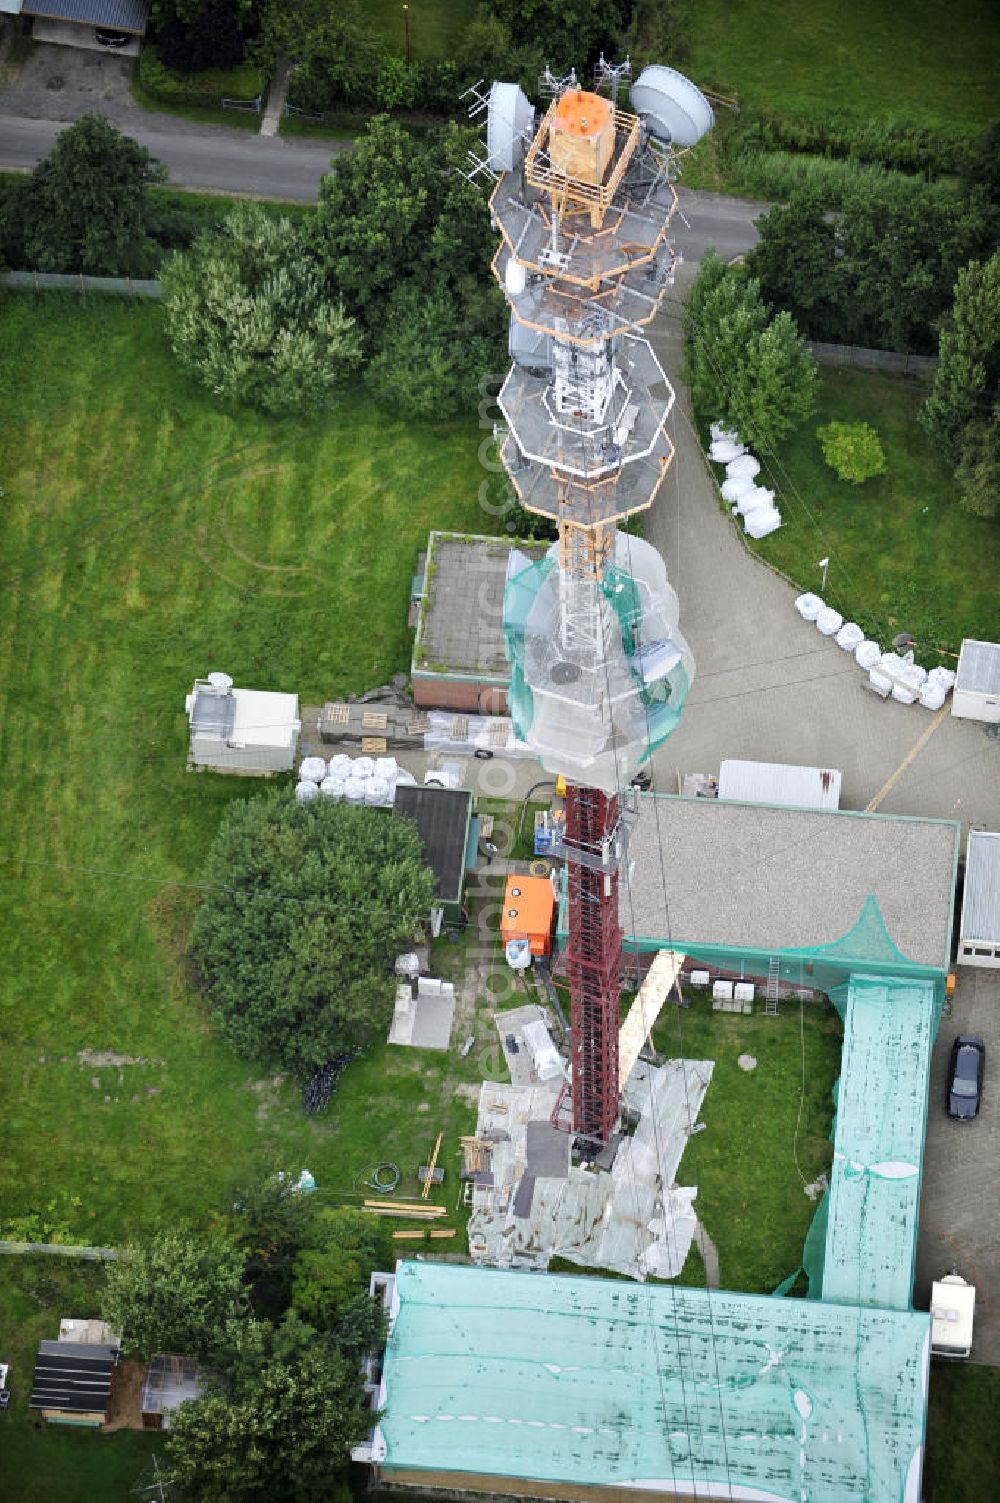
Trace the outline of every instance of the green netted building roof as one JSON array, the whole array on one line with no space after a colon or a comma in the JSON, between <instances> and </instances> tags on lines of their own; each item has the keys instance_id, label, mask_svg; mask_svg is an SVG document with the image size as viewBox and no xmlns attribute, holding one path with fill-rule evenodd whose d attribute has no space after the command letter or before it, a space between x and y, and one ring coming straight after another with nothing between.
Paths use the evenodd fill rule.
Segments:
<instances>
[{"instance_id":1,"label":"green netted building roof","mask_svg":"<svg viewBox=\"0 0 1000 1503\"><path fill-rule=\"evenodd\" d=\"M397 1266L393 1322L384 1359L381 1431L384 1479L461 1486L460 1476L520 1479L517 1492L531 1496L530 1481L629 1489L777 1503L915 1502L919 1498L929 1338L928 1314L598 1279L405 1261Z\"/></svg>"},{"instance_id":2,"label":"green netted building roof","mask_svg":"<svg viewBox=\"0 0 1000 1503\"><path fill-rule=\"evenodd\" d=\"M918 1228L918 1212L930 1059L939 1013L932 984L925 982L855 976L834 1001L844 1018L844 1041L829 1192L807 1244L805 1260L812 1293L825 1299L905 1310L910 1305Z\"/></svg>"}]
</instances>

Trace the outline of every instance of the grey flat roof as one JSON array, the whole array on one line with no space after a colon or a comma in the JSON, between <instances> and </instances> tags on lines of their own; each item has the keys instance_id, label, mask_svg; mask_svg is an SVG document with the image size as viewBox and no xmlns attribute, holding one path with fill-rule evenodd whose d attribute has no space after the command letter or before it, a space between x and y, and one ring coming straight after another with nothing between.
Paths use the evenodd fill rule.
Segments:
<instances>
[{"instance_id":1,"label":"grey flat roof","mask_svg":"<svg viewBox=\"0 0 1000 1503\"><path fill-rule=\"evenodd\" d=\"M143 35L147 26L150 0L24 0L22 14Z\"/></svg>"},{"instance_id":2,"label":"grey flat roof","mask_svg":"<svg viewBox=\"0 0 1000 1503\"><path fill-rule=\"evenodd\" d=\"M652 795L643 797L628 853L635 864L631 886L622 885L621 920L627 937L773 951L832 943L856 926L869 895L874 894L892 941L905 957L921 965L944 969L948 964L959 824L951 821L780 808L712 800Z\"/></svg>"},{"instance_id":3,"label":"grey flat roof","mask_svg":"<svg viewBox=\"0 0 1000 1503\"><path fill-rule=\"evenodd\" d=\"M489 678L506 685L511 673L505 654L502 627L503 596L511 539L432 532L428 541L425 595L414 648L413 671L451 672L475 678ZM517 544L531 558L541 558L550 544L529 545Z\"/></svg>"},{"instance_id":4,"label":"grey flat roof","mask_svg":"<svg viewBox=\"0 0 1000 1503\"><path fill-rule=\"evenodd\" d=\"M969 832L960 933L961 939L995 944L1000 943L1000 832L974 831Z\"/></svg>"}]
</instances>

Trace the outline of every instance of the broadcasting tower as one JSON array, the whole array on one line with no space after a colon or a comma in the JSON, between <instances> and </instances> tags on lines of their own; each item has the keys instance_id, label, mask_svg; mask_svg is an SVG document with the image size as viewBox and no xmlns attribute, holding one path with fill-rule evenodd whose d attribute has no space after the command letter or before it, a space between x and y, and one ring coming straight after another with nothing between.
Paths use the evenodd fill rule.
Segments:
<instances>
[{"instance_id":1,"label":"broadcasting tower","mask_svg":"<svg viewBox=\"0 0 1000 1503\"><path fill-rule=\"evenodd\" d=\"M618 523L651 506L674 454L664 426L675 396L647 340L636 331L653 320L676 263L667 232L677 204L674 149L693 145L713 123L710 106L693 84L669 67L646 68L631 89L632 114L617 107L618 70L600 61L598 77L612 79L612 99L544 75L552 100L540 123L518 85L494 82L488 94L476 92L472 114L486 113L486 168L496 180L489 207L502 241L492 266L510 307L510 370L498 398L506 426L500 455L523 508L556 522L559 540L539 563L512 551L504 602L505 643L512 670L510 705L516 734L533 748L543 767L567 780L565 832L559 851L567 866L573 1132L591 1147L608 1142L619 1118L618 1038L622 939L618 891L633 810L627 792L636 773L676 726L694 671L693 657L678 630L678 604L659 553L642 539L618 531Z\"/></svg>"}]
</instances>

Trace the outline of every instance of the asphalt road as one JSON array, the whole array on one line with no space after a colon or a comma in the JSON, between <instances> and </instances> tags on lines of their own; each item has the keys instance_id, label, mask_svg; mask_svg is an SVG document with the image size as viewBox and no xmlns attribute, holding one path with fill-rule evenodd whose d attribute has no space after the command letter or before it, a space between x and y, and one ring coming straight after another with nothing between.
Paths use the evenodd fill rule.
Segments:
<instances>
[{"instance_id":1,"label":"asphalt road","mask_svg":"<svg viewBox=\"0 0 1000 1503\"><path fill-rule=\"evenodd\" d=\"M111 108L106 111L118 124L168 167L171 181L181 187L306 202L314 201L332 155L351 146L349 142L307 140L302 138L264 138L243 130L209 126L201 127L167 117ZM752 222L767 206L716 194L687 190L680 186L681 212L687 222L675 221L675 241L683 257L696 261L710 244L728 258L747 251L758 238ZM48 153L57 135L68 122L13 112L10 102L0 99L0 170L30 169Z\"/></svg>"}]
</instances>

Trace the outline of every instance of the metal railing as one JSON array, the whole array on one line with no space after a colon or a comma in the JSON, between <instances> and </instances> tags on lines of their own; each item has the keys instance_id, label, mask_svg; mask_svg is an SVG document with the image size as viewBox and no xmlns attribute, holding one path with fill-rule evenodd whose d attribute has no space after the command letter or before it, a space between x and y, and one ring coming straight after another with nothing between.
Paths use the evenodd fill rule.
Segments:
<instances>
[{"instance_id":1,"label":"metal railing","mask_svg":"<svg viewBox=\"0 0 1000 1503\"><path fill-rule=\"evenodd\" d=\"M266 88L253 99L246 100L228 96L222 96L220 100L222 109L228 109L252 113L260 114L263 108L263 103L266 96Z\"/></svg>"},{"instance_id":2,"label":"metal railing","mask_svg":"<svg viewBox=\"0 0 1000 1503\"><path fill-rule=\"evenodd\" d=\"M806 340L806 344L819 364L840 368L855 368L869 371L903 375L907 377L916 378L932 375L938 363L936 357L918 355L846 345L819 342Z\"/></svg>"}]
</instances>

